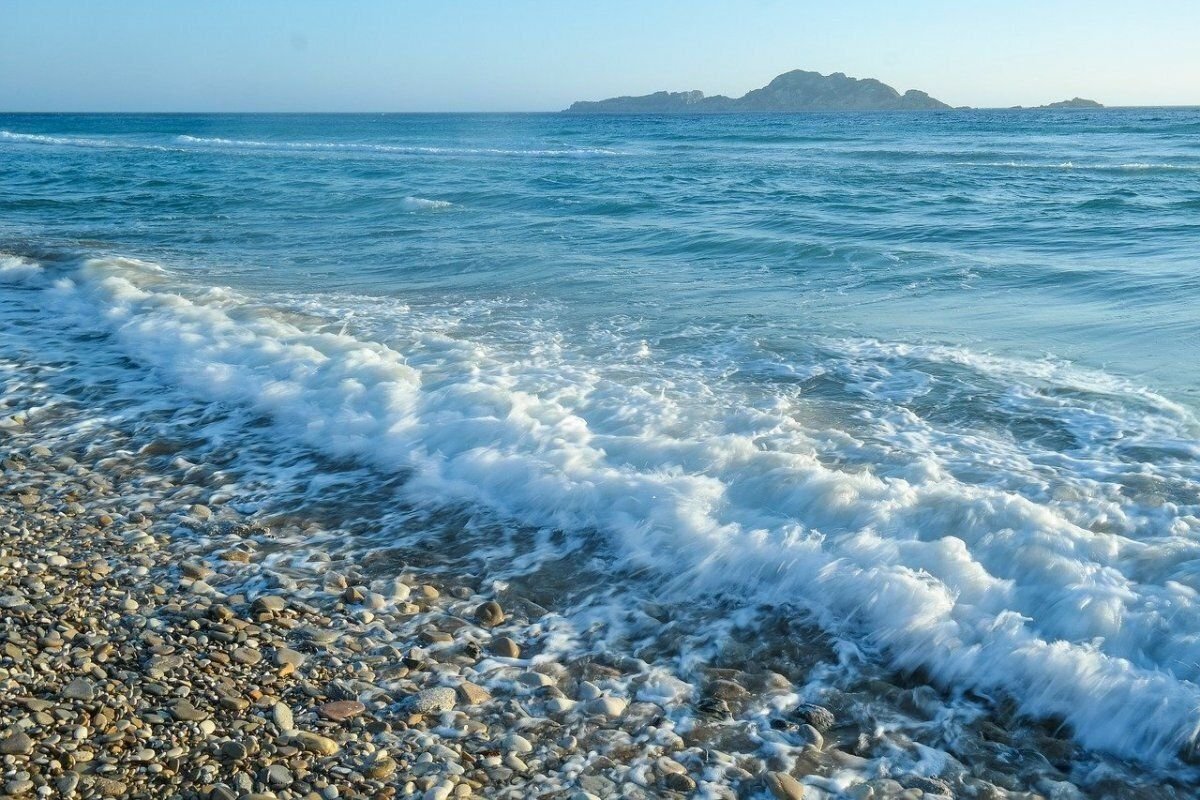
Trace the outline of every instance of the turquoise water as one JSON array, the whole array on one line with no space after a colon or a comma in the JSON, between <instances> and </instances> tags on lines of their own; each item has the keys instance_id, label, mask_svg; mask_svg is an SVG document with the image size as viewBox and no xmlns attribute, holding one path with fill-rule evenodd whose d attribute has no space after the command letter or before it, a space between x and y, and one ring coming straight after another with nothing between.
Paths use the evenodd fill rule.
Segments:
<instances>
[{"instance_id":1,"label":"turquoise water","mask_svg":"<svg viewBox=\"0 0 1200 800\"><path fill-rule=\"evenodd\" d=\"M510 563L512 576L584 543L626 587L651 586L658 601L686 604L717 595L764 610L798 607L884 664L924 670L942 683L1005 693L1028 713L1065 719L1085 747L1160 763L1194 742L1200 704L1200 312L1200 110L1142 109L702 117L522 115L0 115L0 355L43 358L60 368L62 386L152 432L200 424L196 439L246 454L245 483L227 490L249 508L291 503L351 504L384 542L414 535L382 511L362 511L365 479L419 509L465 508L478 541L511 558L518 530L557 532ZM356 480L319 482L295 464L313 454L341 458ZM608 594L573 598L566 618L595 619Z\"/></svg>"},{"instance_id":2,"label":"turquoise water","mask_svg":"<svg viewBox=\"0 0 1200 800\"><path fill-rule=\"evenodd\" d=\"M0 116L3 180L0 221L8 241L68 248L84 244L147 257L236 286L486 299L514 296L564 303L566 324L582 327L621 313L651 313L666 326L700 322L965 344L1030 357L1051 354L1115 372L1195 400L1200 319L1193 309L1200 290L1196 246L1200 232L1200 111L1156 109L1100 112L996 112L691 118L540 115Z\"/></svg>"}]
</instances>

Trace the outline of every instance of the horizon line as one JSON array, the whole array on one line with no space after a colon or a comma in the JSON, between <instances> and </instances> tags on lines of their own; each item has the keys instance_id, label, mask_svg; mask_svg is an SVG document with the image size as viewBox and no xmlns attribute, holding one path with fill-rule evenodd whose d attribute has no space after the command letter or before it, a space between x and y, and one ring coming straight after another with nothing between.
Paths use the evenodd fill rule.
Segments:
<instances>
[{"instance_id":1,"label":"horizon line","mask_svg":"<svg viewBox=\"0 0 1200 800\"><path fill-rule=\"evenodd\" d=\"M220 110L189 109L185 110L0 110L0 115L177 115L195 114L220 115L274 114L279 115L341 115L364 114L397 115L439 115L460 114L483 115L544 115L571 114L581 116L690 116L704 117L725 116L781 116L807 114L864 114L887 113L918 114L975 111L1042 111L1091 112L1111 110L1160 109L1185 109L1200 108L1200 102L1187 104L1114 105L1102 105L1097 108L1051 108L1044 106L954 106L944 109L873 109L855 110L849 109L777 111L687 112L635 112L605 111L571 112L567 109L549 110L314 110L254 109Z\"/></svg>"}]
</instances>

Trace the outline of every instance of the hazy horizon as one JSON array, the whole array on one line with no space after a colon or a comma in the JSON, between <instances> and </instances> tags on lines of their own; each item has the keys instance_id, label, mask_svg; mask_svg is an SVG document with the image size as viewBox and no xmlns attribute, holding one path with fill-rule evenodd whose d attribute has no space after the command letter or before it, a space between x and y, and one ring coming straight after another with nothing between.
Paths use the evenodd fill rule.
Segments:
<instances>
[{"instance_id":1,"label":"hazy horizon","mask_svg":"<svg viewBox=\"0 0 1200 800\"><path fill-rule=\"evenodd\" d=\"M405 7L369 0L338 7L310 0L242 5L223 0L197 7L132 0L116 8L100 3L53 1L0 7L0 110L37 112L392 111L558 111L576 100L694 89L737 97L794 68L878 79L900 90L920 89L949 104L991 108L1039 105L1080 96L1111 106L1200 105L1200 50L1192 45L1200 26L1200 6L1171 0L1133 9L1112 0L1088 3L1071 0L1047 8L1030 0L1015 0L1002 9L964 7L949 0L914 2L901 14L880 0L865 0L847 8L803 8L780 2L662 2L650 9L622 0L565 10L549 2L521 0L499 7L472 0L445 7Z\"/></svg>"}]
</instances>

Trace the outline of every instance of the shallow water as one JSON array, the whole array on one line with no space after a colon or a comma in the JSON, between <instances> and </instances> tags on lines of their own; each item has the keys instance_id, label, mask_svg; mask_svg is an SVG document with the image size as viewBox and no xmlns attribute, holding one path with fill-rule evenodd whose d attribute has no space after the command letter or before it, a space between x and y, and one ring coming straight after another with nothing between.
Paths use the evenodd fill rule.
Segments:
<instances>
[{"instance_id":1,"label":"shallow water","mask_svg":"<svg viewBox=\"0 0 1200 800\"><path fill-rule=\"evenodd\" d=\"M154 437L181 439L195 458L224 454L237 478L219 491L248 510L316 513L346 533L331 548L425 548L503 579L531 578L568 611L566 626L627 642L641 635L619 609L631 595L686 610L701 654L731 629L801 610L871 665L921 671L943 687L1011 698L1024 713L1064 720L1082 746L1173 772L1200 724L1200 420L1199 313L1200 111L1148 109L1095 112L994 112L702 118L406 115L348 116L0 116L0 350L60 364L63 384Z\"/></svg>"}]
</instances>

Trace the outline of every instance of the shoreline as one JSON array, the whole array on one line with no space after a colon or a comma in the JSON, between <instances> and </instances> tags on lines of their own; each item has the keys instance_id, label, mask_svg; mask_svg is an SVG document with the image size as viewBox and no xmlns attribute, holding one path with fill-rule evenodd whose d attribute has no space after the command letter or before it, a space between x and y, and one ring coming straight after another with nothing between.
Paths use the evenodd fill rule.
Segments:
<instances>
[{"instance_id":1,"label":"shoreline","mask_svg":"<svg viewBox=\"0 0 1200 800\"><path fill-rule=\"evenodd\" d=\"M168 792L191 798L691 796L701 770L692 753L680 755L684 740L652 724L655 709L604 689L618 669L593 664L592 682L522 651L509 636L546 612L530 602L506 609L466 585L407 572L392 580L366 578L354 567L336 572L318 560L306 578L273 567L271 528L243 520L230 509L189 502L206 493L144 470L148 451L54 453L22 423L0 432L0 603L4 607L0 751L5 765L3 792L11 796L158 797ZM607 774L636 771L603 753L623 751L627 760L644 761L624 788ZM586 749L552 717L574 717L588 730ZM654 758L627 759L635 735ZM736 796L708 780L709 796ZM575 700L557 687L570 683Z\"/></svg>"},{"instance_id":2,"label":"shoreline","mask_svg":"<svg viewBox=\"0 0 1200 800\"><path fill-rule=\"evenodd\" d=\"M1086 798L1049 763L1068 764L1076 751L1067 740L1047 732L1007 775L994 769L1021 744L1018 731L983 720L977 764L948 763L935 775L880 769L904 735L889 736L847 702L806 696L803 658L777 672L763 665L764 644L690 672L670 678L649 675L645 661L619 652L560 660L541 641L552 635L554 613L480 577L371 568L322 552L319 537L297 550L284 529L303 530L304 519L242 518L208 480L211 468L175 457L164 443L139 443L112 427L84 425L86 408L48 403L51 412L21 415L33 403L16 380L1 398L6 423L0 434L0 604L4 609L0 710L1 786L9 796L117 797L288 798L610 797L803 798ZM932 689L918 680L903 686L874 681L903 708L915 708ZM73 424L74 443L59 450L42 444ZM1150 787L1120 786L1123 798L1162 797Z\"/></svg>"}]
</instances>

